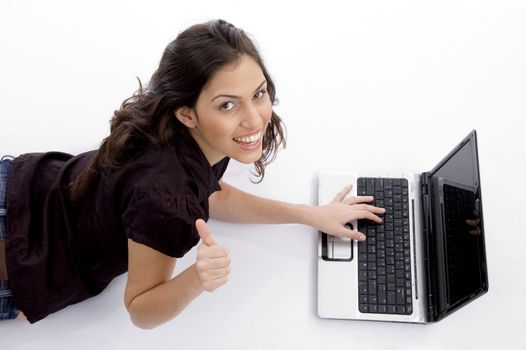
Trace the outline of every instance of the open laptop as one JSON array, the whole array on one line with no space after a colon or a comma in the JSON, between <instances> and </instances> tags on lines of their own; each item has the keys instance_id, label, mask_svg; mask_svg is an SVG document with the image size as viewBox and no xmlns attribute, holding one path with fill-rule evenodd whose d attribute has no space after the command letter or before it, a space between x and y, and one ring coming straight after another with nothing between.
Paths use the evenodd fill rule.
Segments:
<instances>
[{"instance_id":1,"label":"open laptop","mask_svg":"<svg viewBox=\"0 0 526 350\"><path fill-rule=\"evenodd\" d=\"M322 205L331 202L341 189L352 182L353 188L349 196L364 195L374 195L374 205L386 208L382 224L364 220L348 223L368 237L362 242L336 237L320 232L318 246L318 316L326 318L427 323L436 322L487 292L488 282L476 131L474 130L430 171L422 173L378 174L353 171L325 171L319 173L318 203Z\"/></svg>"}]
</instances>

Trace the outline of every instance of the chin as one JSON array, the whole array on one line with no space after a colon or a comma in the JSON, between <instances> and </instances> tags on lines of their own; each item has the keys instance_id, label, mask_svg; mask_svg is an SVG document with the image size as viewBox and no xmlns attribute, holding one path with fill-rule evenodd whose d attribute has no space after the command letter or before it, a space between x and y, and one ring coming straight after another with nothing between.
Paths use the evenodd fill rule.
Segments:
<instances>
[{"instance_id":1,"label":"chin","mask_svg":"<svg viewBox=\"0 0 526 350\"><path fill-rule=\"evenodd\" d=\"M261 151L250 155L242 155L236 154L229 157L243 164L250 164L254 163L260 159L262 155L262 153Z\"/></svg>"}]
</instances>

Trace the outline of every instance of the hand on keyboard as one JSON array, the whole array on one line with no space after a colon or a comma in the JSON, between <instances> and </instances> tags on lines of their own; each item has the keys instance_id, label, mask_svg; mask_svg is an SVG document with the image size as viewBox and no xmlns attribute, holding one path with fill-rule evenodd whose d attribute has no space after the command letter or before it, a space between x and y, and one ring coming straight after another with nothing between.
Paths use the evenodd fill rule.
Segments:
<instances>
[{"instance_id":1,"label":"hand on keyboard","mask_svg":"<svg viewBox=\"0 0 526 350\"><path fill-rule=\"evenodd\" d=\"M350 222L356 220L367 219L379 223L383 220L377 215L385 213L385 209L366 204L373 200L373 196L357 196L346 199L352 188L352 184L342 189L336 196L330 204L319 206L315 208L312 218L313 222L312 226L327 234L342 237L346 237L358 240L365 240L365 235L358 231L349 229L346 225Z\"/></svg>"}]
</instances>

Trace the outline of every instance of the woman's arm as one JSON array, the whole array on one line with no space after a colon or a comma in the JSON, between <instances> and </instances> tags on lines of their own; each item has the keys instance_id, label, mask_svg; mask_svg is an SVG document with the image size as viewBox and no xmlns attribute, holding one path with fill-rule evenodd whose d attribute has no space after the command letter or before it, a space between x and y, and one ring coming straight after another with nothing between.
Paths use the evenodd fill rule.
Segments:
<instances>
[{"instance_id":1,"label":"woman's arm","mask_svg":"<svg viewBox=\"0 0 526 350\"><path fill-rule=\"evenodd\" d=\"M310 206L304 205L292 204L275 200L259 197L242 191L220 180L220 185L222 190L214 193L209 199L209 210L210 216L220 220L241 223L276 224L297 223L308 225L310 222L309 217L311 210Z\"/></svg>"},{"instance_id":2,"label":"woman's arm","mask_svg":"<svg viewBox=\"0 0 526 350\"><path fill-rule=\"evenodd\" d=\"M196 263L191 266L177 276L172 278L176 260L157 251L147 246L128 240L128 278L124 298L125 304L133 324L140 328L151 329L170 320L178 315L191 302L205 290L211 292L227 282L230 271L230 260L227 249L214 240L205 222L199 218L196 222L196 227L202 241L197 250Z\"/></svg>"},{"instance_id":3,"label":"woman's arm","mask_svg":"<svg viewBox=\"0 0 526 350\"><path fill-rule=\"evenodd\" d=\"M125 304L133 324L140 328L149 329L161 324L175 317L194 299L203 291L200 284L195 264L172 279L172 275L176 263L176 259L165 255L151 248L128 239L128 278L124 298Z\"/></svg>"},{"instance_id":4,"label":"woman's arm","mask_svg":"<svg viewBox=\"0 0 526 350\"><path fill-rule=\"evenodd\" d=\"M366 204L374 199L370 196L359 196L346 199L347 194L351 191L352 186L346 187L339 192L331 203L317 207L283 202L260 197L243 192L220 180L222 190L214 193L209 199L209 210L212 217L222 220L241 223L262 223L271 224L298 223L312 226L323 232L337 236L342 236L364 241L366 235L350 229L345 226L349 222L360 219L366 219L378 222L383 221L376 215L384 213L385 209Z\"/></svg>"}]
</instances>

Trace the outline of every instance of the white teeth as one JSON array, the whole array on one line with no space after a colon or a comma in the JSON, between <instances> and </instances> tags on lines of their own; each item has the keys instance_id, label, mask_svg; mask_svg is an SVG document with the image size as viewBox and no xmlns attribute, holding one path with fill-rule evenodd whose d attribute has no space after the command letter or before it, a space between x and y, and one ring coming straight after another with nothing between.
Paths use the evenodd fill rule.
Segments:
<instances>
[{"instance_id":1,"label":"white teeth","mask_svg":"<svg viewBox=\"0 0 526 350\"><path fill-rule=\"evenodd\" d=\"M259 139L261 135L261 133L258 133L249 137L238 138L234 138L234 142L235 141L239 143L251 144L257 142Z\"/></svg>"}]
</instances>

